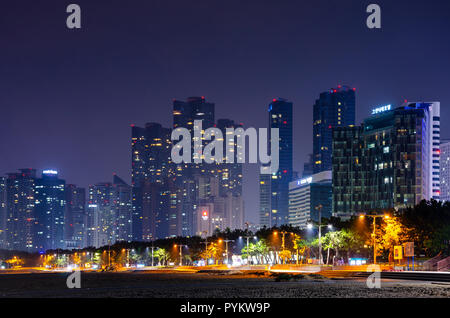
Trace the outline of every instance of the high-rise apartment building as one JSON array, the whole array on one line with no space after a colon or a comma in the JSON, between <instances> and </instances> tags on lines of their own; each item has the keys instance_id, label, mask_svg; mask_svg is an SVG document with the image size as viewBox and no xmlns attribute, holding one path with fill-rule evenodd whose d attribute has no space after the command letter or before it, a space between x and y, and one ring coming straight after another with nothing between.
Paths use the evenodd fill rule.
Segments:
<instances>
[{"instance_id":1,"label":"high-rise apartment building","mask_svg":"<svg viewBox=\"0 0 450 318\"><path fill-rule=\"evenodd\" d=\"M323 93L322 92L316 101L313 108L313 173L318 173L324 171L331 171L332 165L332 129L338 127L347 127L355 124L355 90L347 86L339 86Z\"/></svg>"},{"instance_id":2,"label":"high-rise apartment building","mask_svg":"<svg viewBox=\"0 0 450 318\"><path fill-rule=\"evenodd\" d=\"M64 234L65 228L65 181L59 178L57 170L43 170L41 178L36 179L35 188L35 216L34 235L35 239L34 244L39 252L45 252L46 250L63 249L66 247Z\"/></svg>"},{"instance_id":3,"label":"high-rise apartment building","mask_svg":"<svg viewBox=\"0 0 450 318\"><path fill-rule=\"evenodd\" d=\"M171 153L171 129L163 128L159 123L147 123L144 128L132 126L132 199L132 224L133 240L139 241L144 239L143 220L143 215L151 212L143 210L144 194L143 185L149 183L162 184L164 180L173 176L173 166L170 159Z\"/></svg>"},{"instance_id":4,"label":"high-rise apartment building","mask_svg":"<svg viewBox=\"0 0 450 318\"><path fill-rule=\"evenodd\" d=\"M35 189L36 169L21 169L16 173L8 173L6 181L6 190L7 194L6 203L7 208L6 223L6 247L11 250L26 251L30 252L35 250L34 239L34 232L35 216L34 212L35 202Z\"/></svg>"},{"instance_id":5,"label":"high-rise apartment building","mask_svg":"<svg viewBox=\"0 0 450 318\"><path fill-rule=\"evenodd\" d=\"M176 185L181 191L181 229L182 236L192 236L195 231L195 216L198 203L196 187L194 179L196 175L210 175L217 172L217 164L208 164L204 163L198 164L193 162L189 164L187 163L178 164L176 168ZM185 128L189 130L194 141L195 141L194 130L200 128L194 126L196 120L201 120L201 130L205 130L215 126L215 104L206 101L205 97L190 97L185 101L173 100L173 129L180 128ZM193 148L190 152L194 155Z\"/></svg>"},{"instance_id":6,"label":"high-rise apartment building","mask_svg":"<svg viewBox=\"0 0 450 318\"><path fill-rule=\"evenodd\" d=\"M113 183L105 182L96 184L89 187L88 210L88 245L95 246L102 246L114 243L118 241L132 241L132 188L120 178L114 174Z\"/></svg>"},{"instance_id":7,"label":"high-rise apartment building","mask_svg":"<svg viewBox=\"0 0 450 318\"><path fill-rule=\"evenodd\" d=\"M84 188L80 188L73 184L67 184L65 188L65 199L66 203L65 216L65 234L66 248L71 249L79 249L87 246L87 225L86 202L86 192Z\"/></svg>"}]
</instances>

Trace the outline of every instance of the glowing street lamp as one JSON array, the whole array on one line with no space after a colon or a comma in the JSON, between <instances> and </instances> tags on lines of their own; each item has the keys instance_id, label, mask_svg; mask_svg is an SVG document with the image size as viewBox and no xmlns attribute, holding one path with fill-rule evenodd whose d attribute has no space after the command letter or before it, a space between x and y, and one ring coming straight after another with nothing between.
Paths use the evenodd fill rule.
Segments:
<instances>
[{"instance_id":1,"label":"glowing street lamp","mask_svg":"<svg viewBox=\"0 0 450 318\"><path fill-rule=\"evenodd\" d=\"M376 223L376 219L379 218L389 219L389 215L385 214L380 214L372 215L368 214L364 215L365 214L360 214L359 218L361 219L359 220L364 220L365 217L372 217L373 219L373 231L372 235L373 239L374 260L374 264L376 264Z\"/></svg>"},{"instance_id":2,"label":"glowing street lamp","mask_svg":"<svg viewBox=\"0 0 450 318\"><path fill-rule=\"evenodd\" d=\"M219 242L220 243L222 243L222 241L225 242L226 246L226 254L227 266L229 263L228 248L228 243L230 242L234 242L234 240L224 240L220 239Z\"/></svg>"},{"instance_id":3,"label":"glowing street lamp","mask_svg":"<svg viewBox=\"0 0 450 318\"><path fill-rule=\"evenodd\" d=\"M179 267L180 266L182 266L182 248L185 247L187 248L189 246L185 245L179 244L181 245L174 244L175 249L176 248L179 247L180 263Z\"/></svg>"}]
</instances>

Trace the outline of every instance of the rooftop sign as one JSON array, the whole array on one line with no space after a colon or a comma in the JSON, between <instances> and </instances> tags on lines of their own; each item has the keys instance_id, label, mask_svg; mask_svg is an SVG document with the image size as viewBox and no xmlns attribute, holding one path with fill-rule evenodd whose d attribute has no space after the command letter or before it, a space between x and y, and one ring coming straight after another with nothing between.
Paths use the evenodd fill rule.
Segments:
<instances>
[{"instance_id":1,"label":"rooftop sign","mask_svg":"<svg viewBox=\"0 0 450 318\"><path fill-rule=\"evenodd\" d=\"M302 180L297 181L297 184L300 185L308 184L312 183L312 177L307 177L309 178L300 179Z\"/></svg>"},{"instance_id":2,"label":"rooftop sign","mask_svg":"<svg viewBox=\"0 0 450 318\"><path fill-rule=\"evenodd\" d=\"M378 107L372 110L372 115L373 115L384 112L389 111L390 111L392 106L389 104L390 105L386 105L384 106Z\"/></svg>"},{"instance_id":3,"label":"rooftop sign","mask_svg":"<svg viewBox=\"0 0 450 318\"><path fill-rule=\"evenodd\" d=\"M50 175L56 175L59 173L55 170L43 170L43 174Z\"/></svg>"}]
</instances>

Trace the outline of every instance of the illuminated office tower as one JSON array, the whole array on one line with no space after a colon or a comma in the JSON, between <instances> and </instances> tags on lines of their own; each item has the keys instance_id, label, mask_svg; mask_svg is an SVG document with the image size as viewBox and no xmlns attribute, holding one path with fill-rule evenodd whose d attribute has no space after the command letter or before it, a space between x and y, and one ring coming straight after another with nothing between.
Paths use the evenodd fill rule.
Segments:
<instances>
[{"instance_id":1,"label":"illuminated office tower","mask_svg":"<svg viewBox=\"0 0 450 318\"><path fill-rule=\"evenodd\" d=\"M11 250L28 251L30 252L35 250L33 230L35 221L34 209L35 203L35 189L36 169L22 169L17 173L11 173L7 174L6 185L7 198L6 199L7 212L6 221L6 242L7 248Z\"/></svg>"},{"instance_id":2,"label":"illuminated office tower","mask_svg":"<svg viewBox=\"0 0 450 318\"><path fill-rule=\"evenodd\" d=\"M66 207L65 212L65 234L66 248L71 249L79 249L87 246L86 238L87 232L87 216L85 207L86 205L86 194L84 188L80 188L73 184L67 184L65 188Z\"/></svg>"},{"instance_id":3,"label":"illuminated office tower","mask_svg":"<svg viewBox=\"0 0 450 318\"><path fill-rule=\"evenodd\" d=\"M403 209L417 204L422 200L439 199L440 191L440 168L439 164L440 150L440 134L439 130L440 116L439 102L421 103L406 103L400 107L394 109L391 104L373 109L371 117L365 119L361 127L341 127L333 130L333 215L346 218L361 212L385 211L392 208Z\"/></svg>"},{"instance_id":4,"label":"illuminated office tower","mask_svg":"<svg viewBox=\"0 0 450 318\"><path fill-rule=\"evenodd\" d=\"M4 177L0 177L0 249L5 249L7 248L6 239L6 214L7 216L6 200L7 196L6 195L6 178Z\"/></svg>"},{"instance_id":5,"label":"illuminated office tower","mask_svg":"<svg viewBox=\"0 0 450 318\"><path fill-rule=\"evenodd\" d=\"M35 241L34 243L39 252L45 252L46 250L63 249L66 247L64 234L65 226L64 220L66 203L65 198L65 181L58 177L58 172L54 170L44 170L40 179L36 179L35 188L35 222L34 229Z\"/></svg>"},{"instance_id":6,"label":"illuminated office tower","mask_svg":"<svg viewBox=\"0 0 450 318\"><path fill-rule=\"evenodd\" d=\"M313 107L313 173L318 173L322 171L330 171L332 167L332 129L338 127L347 127L355 124L355 90L347 86L339 86L323 93L322 92Z\"/></svg>"},{"instance_id":7,"label":"illuminated office tower","mask_svg":"<svg viewBox=\"0 0 450 318\"><path fill-rule=\"evenodd\" d=\"M440 146L440 190L441 190L440 195L440 201L450 201L450 140L442 140Z\"/></svg>"},{"instance_id":8,"label":"illuminated office tower","mask_svg":"<svg viewBox=\"0 0 450 318\"><path fill-rule=\"evenodd\" d=\"M269 118L269 130L268 149L271 149L270 144L271 139L270 134L271 128L278 128L279 132L279 167L278 171L270 175L260 174L260 225L270 227L289 223L289 184L292 180L293 174L293 138L292 134L293 124L293 104L283 99L274 99L269 106L268 112Z\"/></svg>"}]
</instances>

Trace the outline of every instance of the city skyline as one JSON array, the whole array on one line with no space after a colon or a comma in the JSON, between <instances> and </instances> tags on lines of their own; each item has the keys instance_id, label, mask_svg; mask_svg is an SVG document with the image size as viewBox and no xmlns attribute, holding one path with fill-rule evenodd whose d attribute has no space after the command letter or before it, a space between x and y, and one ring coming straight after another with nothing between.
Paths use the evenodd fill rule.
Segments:
<instances>
[{"instance_id":1,"label":"city skyline","mask_svg":"<svg viewBox=\"0 0 450 318\"><path fill-rule=\"evenodd\" d=\"M162 4L139 4L124 9L117 1L112 1L104 15L98 4L79 1L84 13L83 27L78 34L58 26L65 17L64 5L27 3L28 11L22 10L21 3L4 5L7 13L0 34L9 44L0 54L6 63L1 83L7 93L1 97L5 121L0 127L0 142L3 152L0 176L24 167L40 169L56 168L66 181L85 188L90 184L109 180L114 172L130 184L129 149L129 124L143 125L147 122L159 122L165 127L171 127L171 98L183 99L189 96L204 96L216 104L216 118L230 118L253 127L267 127L265 107L273 98L283 97L294 103L294 171L301 173L303 164L312 149L312 106L319 93L333 87L346 84L356 88L356 125L369 115L372 108L387 104L400 105L404 99L418 101L440 100L443 106L441 118L449 117L445 107L450 101L450 95L447 91L450 46L445 37L449 22L445 15L449 2L435 1L426 5L430 13L429 19L418 19L424 12L422 4L416 1L378 1L385 11L382 31L369 30L364 26L365 5L356 0L329 6L326 2L313 5L290 2L282 4L241 4L231 1L218 10L202 9L200 4L181 3L175 8ZM244 165L244 197L247 212L253 222L258 222L258 165ZM442 126L442 138L449 137L450 128ZM277 24L265 23L275 18ZM32 55L27 49L31 44L33 48ZM116 23L117 17L122 17L120 25ZM198 21L192 24L183 23L191 20ZM39 23L38 29L29 27Z\"/></svg>"}]
</instances>

